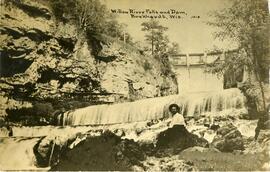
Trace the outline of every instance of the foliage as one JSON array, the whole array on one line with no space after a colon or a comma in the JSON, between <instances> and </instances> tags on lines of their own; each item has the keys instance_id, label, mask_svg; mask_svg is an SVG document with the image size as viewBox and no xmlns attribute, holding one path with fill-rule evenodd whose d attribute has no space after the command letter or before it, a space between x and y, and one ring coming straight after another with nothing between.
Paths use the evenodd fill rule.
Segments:
<instances>
[{"instance_id":1,"label":"foliage","mask_svg":"<svg viewBox=\"0 0 270 172\"><path fill-rule=\"evenodd\" d=\"M74 110L80 108L86 107L92 105L93 105L93 103L82 100L79 101L75 100L67 100L69 101L57 102L56 103L54 106L55 109L63 109L63 111Z\"/></svg>"},{"instance_id":2,"label":"foliage","mask_svg":"<svg viewBox=\"0 0 270 172\"><path fill-rule=\"evenodd\" d=\"M161 59L161 73L165 75L163 76L168 76L170 73L170 75L172 74L171 67L168 56L169 55L166 54L162 55L160 61Z\"/></svg>"},{"instance_id":3,"label":"foliage","mask_svg":"<svg viewBox=\"0 0 270 172\"><path fill-rule=\"evenodd\" d=\"M149 20L151 21L144 22L141 24L142 28L142 31L145 31L145 41L151 45L151 52L153 56L157 58L160 62L161 66L161 70L162 74L166 76L167 75L171 72L171 68L169 63L168 54L177 54L179 50L179 46L178 44L174 42L170 48L170 42L167 35L165 35L165 33L168 29L168 28L163 26L157 21L153 19Z\"/></svg>"},{"instance_id":4,"label":"foliage","mask_svg":"<svg viewBox=\"0 0 270 172\"><path fill-rule=\"evenodd\" d=\"M213 63L208 64L207 72L211 72L218 75L220 78L220 76L224 76L227 73L239 73L243 72L243 68L247 65L248 62L249 64L246 54L242 51L237 50L237 52L231 52L229 51L224 54L226 58L225 59L225 60L220 62L219 60L220 60L222 55L220 51L216 50L215 50L211 52L219 52L220 54L219 56L218 54L218 59Z\"/></svg>"},{"instance_id":5,"label":"foliage","mask_svg":"<svg viewBox=\"0 0 270 172\"><path fill-rule=\"evenodd\" d=\"M267 69L269 65L269 60L267 60L269 56L269 18L267 5L267 1L263 0L230 0L230 4L231 6L220 11L215 11L210 14L215 19L207 23L210 25L220 29L215 33L215 38L222 40L227 39L237 42L238 46L238 53L229 53L225 54L225 62L220 64L216 64L211 67L213 67L212 72L219 73L224 73L230 71L236 72L244 69L254 75L255 80L260 83L260 86L262 94L262 99L264 99L264 94L262 85L263 79L263 75ZM264 106L265 108L265 101L263 101Z\"/></svg>"},{"instance_id":6,"label":"foliage","mask_svg":"<svg viewBox=\"0 0 270 172\"><path fill-rule=\"evenodd\" d=\"M143 65L145 71L149 70L153 69L152 68L151 64L147 61L145 61Z\"/></svg>"},{"instance_id":7,"label":"foliage","mask_svg":"<svg viewBox=\"0 0 270 172\"><path fill-rule=\"evenodd\" d=\"M54 109L51 103L38 103L40 102L36 103L33 106L32 113L34 113L39 116L44 116L51 115L53 113Z\"/></svg>"},{"instance_id":8,"label":"foliage","mask_svg":"<svg viewBox=\"0 0 270 172\"><path fill-rule=\"evenodd\" d=\"M74 23L77 27L79 31L86 33L89 35L98 35L105 34L115 38L119 38L120 40L124 40L124 32L126 35L126 41L129 43L133 42L131 36L127 33L125 33L125 25L119 24L117 20L115 15L110 13L107 8L106 5L102 4L99 0L50 0L50 5L55 16L57 20L64 22L70 22Z\"/></svg>"},{"instance_id":9,"label":"foliage","mask_svg":"<svg viewBox=\"0 0 270 172\"><path fill-rule=\"evenodd\" d=\"M254 70L259 71L261 67L265 67L262 61L267 58L267 55L269 55L268 47L269 43L268 37L269 25L269 18L267 8L267 1L261 0L248 0L244 1L238 0L231 0L231 7L224 9L220 11L216 11L210 14L216 19L213 21L208 23L209 25L214 26L219 28L220 30L215 33L215 38L222 40L228 38L238 43L239 49L241 51L239 54L235 54L231 57L228 53L228 58L235 63L231 64L228 60L227 64L236 68L244 66L247 66L249 70Z\"/></svg>"},{"instance_id":10,"label":"foliage","mask_svg":"<svg viewBox=\"0 0 270 172\"><path fill-rule=\"evenodd\" d=\"M151 46L152 55L157 55L163 52L165 52L166 48L167 45L169 41L167 36L164 35L164 32L168 30L168 28L161 25L160 25L158 21L151 19L150 21L146 22L144 22L141 24L143 28L141 30L146 32L145 37L146 42L148 42Z\"/></svg>"},{"instance_id":11,"label":"foliage","mask_svg":"<svg viewBox=\"0 0 270 172\"><path fill-rule=\"evenodd\" d=\"M45 102L35 102L32 107L28 108L14 109L7 109L6 111L8 115L7 118L6 116L7 121L14 122L20 122L21 124L28 125L43 125L46 120L48 123L52 120L53 116L54 109L51 103ZM40 120L43 118L45 121Z\"/></svg>"},{"instance_id":12,"label":"foliage","mask_svg":"<svg viewBox=\"0 0 270 172\"><path fill-rule=\"evenodd\" d=\"M168 49L168 54L178 54L180 51L179 44L175 42L172 42L171 48L170 46Z\"/></svg>"}]
</instances>

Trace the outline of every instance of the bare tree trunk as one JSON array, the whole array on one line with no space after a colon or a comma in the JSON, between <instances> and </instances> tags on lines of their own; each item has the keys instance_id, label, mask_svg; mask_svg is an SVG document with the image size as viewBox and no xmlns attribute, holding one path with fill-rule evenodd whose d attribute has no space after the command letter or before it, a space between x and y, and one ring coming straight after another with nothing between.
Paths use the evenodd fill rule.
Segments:
<instances>
[{"instance_id":1,"label":"bare tree trunk","mask_svg":"<svg viewBox=\"0 0 270 172\"><path fill-rule=\"evenodd\" d=\"M260 68L261 70L258 60L258 53L257 55L255 46L251 46L252 52L252 56L254 64L254 67L253 67L256 79L259 83L259 85L261 93L263 105L263 111L267 110L266 109L265 97L264 93L263 82L261 77ZM253 43L252 45L255 44L254 41L255 43L254 39L252 39Z\"/></svg>"},{"instance_id":2,"label":"bare tree trunk","mask_svg":"<svg viewBox=\"0 0 270 172\"><path fill-rule=\"evenodd\" d=\"M256 79L259 83L259 85L261 93L263 104L263 108L264 112L266 109L265 94L264 93L263 82L259 72L255 69L255 72L254 70ZM258 65L254 66L257 67L257 66ZM256 61L257 63L257 60Z\"/></svg>"},{"instance_id":3,"label":"bare tree trunk","mask_svg":"<svg viewBox=\"0 0 270 172\"><path fill-rule=\"evenodd\" d=\"M245 50L245 53L246 51L248 57L252 59L253 65L254 66L247 66L251 69L248 70L255 74L255 79L259 84L259 85L260 88L262 101L263 107L264 112L266 109L265 97L263 85L263 82L261 78L260 73L258 70L259 70L259 65L258 60L255 56L256 52L255 54L254 48L247 46ZM259 110L257 106L257 111L258 111L262 110L260 108ZM252 52L249 52L249 50L252 50ZM258 102L259 104L260 107L260 102Z\"/></svg>"},{"instance_id":4,"label":"bare tree trunk","mask_svg":"<svg viewBox=\"0 0 270 172\"><path fill-rule=\"evenodd\" d=\"M152 36L151 42L152 40L151 44L152 48L152 55L154 55L154 40L153 36L154 38L153 33L154 35L153 31L153 27L152 30L152 34L151 32Z\"/></svg>"}]
</instances>

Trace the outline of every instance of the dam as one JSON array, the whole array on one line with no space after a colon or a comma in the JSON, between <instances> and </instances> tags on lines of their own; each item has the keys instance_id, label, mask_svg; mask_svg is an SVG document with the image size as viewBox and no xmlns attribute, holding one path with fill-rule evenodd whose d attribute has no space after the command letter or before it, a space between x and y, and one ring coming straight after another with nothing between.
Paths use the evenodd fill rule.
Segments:
<instances>
[{"instance_id":1,"label":"dam","mask_svg":"<svg viewBox=\"0 0 270 172\"><path fill-rule=\"evenodd\" d=\"M177 54L169 56L169 58L172 68L175 73L177 77L178 87L178 93L198 92L215 91L219 91L223 90L223 86L224 80L223 76L219 76L208 72L206 72L207 68L207 64L213 63L214 62L219 63L224 61L225 52L219 52L215 53L197 53L181 54Z\"/></svg>"}]
</instances>

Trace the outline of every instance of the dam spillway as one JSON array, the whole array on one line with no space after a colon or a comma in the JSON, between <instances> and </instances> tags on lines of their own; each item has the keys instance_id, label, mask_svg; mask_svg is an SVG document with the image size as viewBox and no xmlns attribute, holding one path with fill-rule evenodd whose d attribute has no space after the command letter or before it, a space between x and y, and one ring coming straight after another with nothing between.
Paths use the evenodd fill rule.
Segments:
<instances>
[{"instance_id":1,"label":"dam spillway","mask_svg":"<svg viewBox=\"0 0 270 172\"><path fill-rule=\"evenodd\" d=\"M170 115L168 111L169 104L176 103L181 107L182 111L181 113L190 117L194 116L207 115L211 116L224 115L229 114L231 110L238 109L243 109L245 105L245 98L238 88L231 88L231 89L221 90L222 91L200 92L174 95L162 97L145 99L132 102L121 103L117 104L109 105L101 105L91 106L70 111L64 113L63 118L63 123L60 125L80 125L107 124L126 123L143 121L159 119L169 117Z\"/></svg>"}]
</instances>

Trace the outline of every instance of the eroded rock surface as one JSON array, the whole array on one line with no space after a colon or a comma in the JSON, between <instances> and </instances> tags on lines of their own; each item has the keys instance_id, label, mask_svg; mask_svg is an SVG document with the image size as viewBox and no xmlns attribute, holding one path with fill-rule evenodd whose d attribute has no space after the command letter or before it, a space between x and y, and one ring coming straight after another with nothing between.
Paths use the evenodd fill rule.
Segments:
<instances>
[{"instance_id":1,"label":"eroded rock surface","mask_svg":"<svg viewBox=\"0 0 270 172\"><path fill-rule=\"evenodd\" d=\"M244 148L244 142L242 136L240 132L234 125L230 124L229 124L222 127L217 130L217 134L214 138L211 144L214 147L224 152L230 152L234 150L243 150Z\"/></svg>"},{"instance_id":2,"label":"eroded rock surface","mask_svg":"<svg viewBox=\"0 0 270 172\"><path fill-rule=\"evenodd\" d=\"M93 137L89 137L85 140L80 143L74 148L72 150L68 150L61 156L60 161L57 165L52 168L52 170L91 170L89 171L96 170L131 170L132 166L136 165L141 166L141 161L145 160L146 156L137 143L131 140L126 140L128 139L123 140L119 137L110 132L104 132L101 136Z\"/></svg>"},{"instance_id":3,"label":"eroded rock surface","mask_svg":"<svg viewBox=\"0 0 270 172\"><path fill-rule=\"evenodd\" d=\"M52 12L47 3L43 3L34 0L8 1L6 0L1 3L1 34L0 38L1 64L0 91L0 98L1 102L0 115L3 116L7 115L6 108L13 109L30 108L33 101L44 102L52 102L55 109L59 103L75 101L88 102L81 106L88 106L92 104L120 102L125 101L131 101L144 98L173 94L177 93L176 78L170 74L166 76L162 74L160 64L156 58L143 56L137 48L114 39L108 39L108 41L102 41L97 39L87 40L85 34L78 34L75 26L69 23L64 24L56 21ZM151 69L144 69L145 60L151 61ZM73 104L65 110L81 107Z\"/></svg>"}]
</instances>

